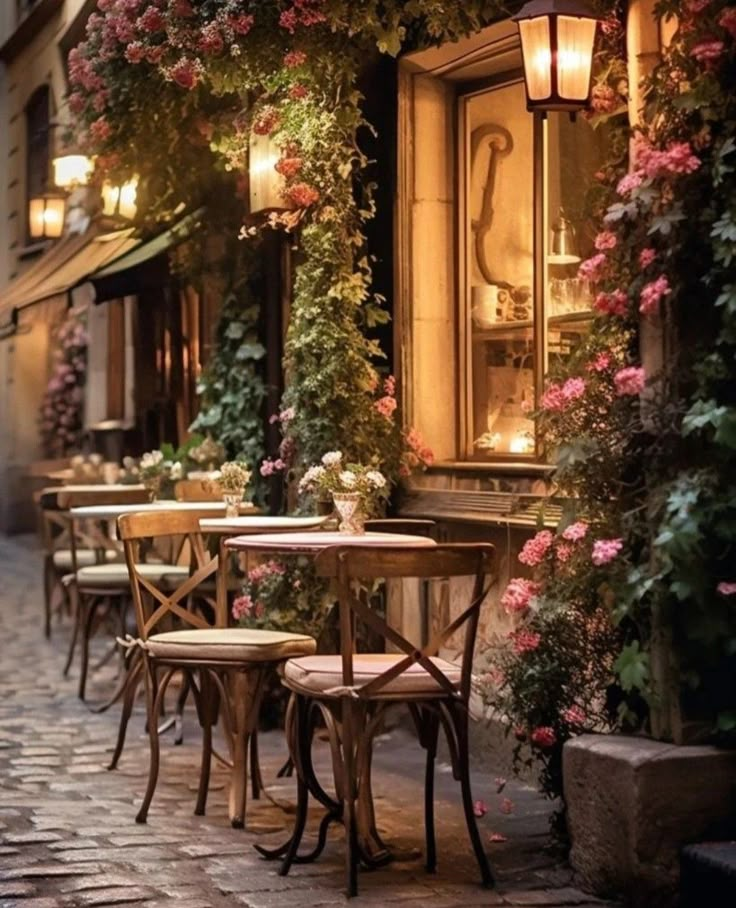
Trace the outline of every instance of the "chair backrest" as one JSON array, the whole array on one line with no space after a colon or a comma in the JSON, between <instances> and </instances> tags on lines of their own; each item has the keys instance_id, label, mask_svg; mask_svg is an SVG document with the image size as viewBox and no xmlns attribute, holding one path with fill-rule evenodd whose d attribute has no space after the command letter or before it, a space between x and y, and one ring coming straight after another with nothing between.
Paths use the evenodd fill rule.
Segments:
<instances>
[{"instance_id":1,"label":"chair backrest","mask_svg":"<svg viewBox=\"0 0 736 908\"><path fill-rule=\"evenodd\" d=\"M204 479L188 479L178 481L174 487L174 494L177 501L188 502L208 502L223 501L223 494L219 485L216 481Z\"/></svg>"},{"instance_id":2,"label":"chair backrest","mask_svg":"<svg viewBox=\"0 0 736 908\"><path fill-rule=\"evenodd\" d=\"M320 553L315 561L318 576L336 578L339 598L341 652L344 689L364 697L377 694L391 681L418 663L434 678L447 695L467 701L470 695L473 656L481 606L488 592L495 551L491 544L457 544L418 548L360 545L332 546ZM419 649L367 604L356 588L356 582L396 578L428 578L474 577L471 597L457 616L436 631L428 643ZM406 655L384 672L359 688L354 685L353 665L354 645L354 623L356 619ZM465 633L460 683L457 689L431 660L450 637L462 629Z\"/></svg>"},{"instance_id":3,"label":"chair backrest","mask_svg":"<svg viewBox=\"0 0 736 908\"><path fill-rule=\"evenodd\" d=\"M220 615L213 597L200 595L197 591L201 584L217 572L218 556L208 553L199 526L200 519L221 516L221 509L214 510L205 506L200 510L166 510L162 507L160 511L125 514L118 518L118 534L123 543L126 562L129 574L139 636L144 640L167 624L171 618L175 618L188 627L205 628L214 626L198 612L189 607L195 594L206 600L215 612L215 626L225 626L226 615ZM140 543L174 537L183 538L189 545L191 563L188 578L176 587L170 582L157 584L143 576L140 569L139 556Z\"/></svg>"}]
</instances>

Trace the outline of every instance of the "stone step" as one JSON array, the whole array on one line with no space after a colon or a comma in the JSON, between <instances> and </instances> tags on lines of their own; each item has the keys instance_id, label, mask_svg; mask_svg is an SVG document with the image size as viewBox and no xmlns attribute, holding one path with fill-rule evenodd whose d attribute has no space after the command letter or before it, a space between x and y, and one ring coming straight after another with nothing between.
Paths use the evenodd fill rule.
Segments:
<instances>
[{"instance_id":1,"label":"stone step","mask_svg":"<svg viewBox=\"0 0 736 908\"><path fill-rule=\"evenodd\" d=\"M681 908L699 908L706 905L710 908L732 908L736 903L736 841L708 842L686 846L681 853Z\"/></svg>"}]
</instances>

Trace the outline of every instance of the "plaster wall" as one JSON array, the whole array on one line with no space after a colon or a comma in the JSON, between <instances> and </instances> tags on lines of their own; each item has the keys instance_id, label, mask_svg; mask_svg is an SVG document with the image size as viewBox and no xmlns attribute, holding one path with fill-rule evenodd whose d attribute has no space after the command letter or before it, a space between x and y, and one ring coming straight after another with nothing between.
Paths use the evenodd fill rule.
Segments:
<instances>
[{"instance_id":1,"label":"plaster wall","mask_svg":"<svg viewBox=\"0 0 736 908\"><path fill-rule=\"evenodd\" d=\"M65 119L64 98L67 89L64 58L58 42L86 4L85 0L67 0L59 10L7 64L0 63L0 306L3 287L34 264L44 247L35 250L26 246L26 145L25 106L32 95L41 85L48 84L50 93L50 119ZM26 530L32 526L33 516L28 505L30 498L26 474L29 465L40 456L38 411L49 373L50 335L53 324L63 312L67 302L64 298L35 306L20 313L19 333L0 342L0 531ZM15 3L0 1L0 45L10 38L16 28ZM6 312L0 322L7 322Z\"/></svg>"}]
</instances>

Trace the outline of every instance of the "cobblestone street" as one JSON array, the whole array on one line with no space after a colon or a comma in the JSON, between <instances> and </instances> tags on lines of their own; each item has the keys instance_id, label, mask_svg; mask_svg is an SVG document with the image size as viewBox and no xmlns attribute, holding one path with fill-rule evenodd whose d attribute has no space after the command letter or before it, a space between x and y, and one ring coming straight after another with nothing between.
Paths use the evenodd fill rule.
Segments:
<instances>
[{"instance_id":1,"label":"cobblestone street","mask_svg":"<svg viewBox=\"0 0 736 908\"><path fill-rule=\"evenodd\" d=\"M96 906L125 904L195 908L244 905L253 908L292 908L343 904L343 855L339 834L333 830L326 852L316 864L295 867L285 879L277 875L277 865L262 860L252 847L254 842L279 843L290 825L288 806L295 796L292 780L274 780L286 751L279 733L263 734L261 751L268 796L248 805L248 830L233 830L227 822L225 769L214 763L207 817L193 816L199 756L199 732L194 716L188 716L183 747L174 747L171 732L163 737L161 777L147 825L137 826L133 817L144 787L148 756L141 703L136 707L119 770L105 770L117 730L118 706L103 714L94 714L76 697L76 665L66 680L61 674L69 627L55 623L51 642L42 634L41 557L30 537L0 540L0 628L3 640L0 679L0 906ZM499 881L496 891L482 891L466 836L458 791L446 766L439 765L437 814L439 873L429 877L419 861L396 864L376 872L361 874L358 906L474 906L591 905L596 900L575 889L569 872L550 848L547 834L549 805L532 790L512 780L499 795L492 766L476 773L475 796L487 802L489 811L479 824ZM380 829L391 840L408 847L422 847L422 752L407 733L397 729L378 741L374 784ZM93 674L87 687L90 700L99 702L114 689L114 667L110 665ZM498 808L506 796L514 803L513 812L504 816ZM494 832L507 841L491 842Z\"/></svg>"}]
</instances>

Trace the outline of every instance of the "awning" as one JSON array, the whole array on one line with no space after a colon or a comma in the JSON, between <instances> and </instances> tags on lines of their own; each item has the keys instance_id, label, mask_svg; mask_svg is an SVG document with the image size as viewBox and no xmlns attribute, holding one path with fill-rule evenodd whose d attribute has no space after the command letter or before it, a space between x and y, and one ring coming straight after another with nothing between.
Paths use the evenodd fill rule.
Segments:
<instances>
[{"instance_id":1,"label":"awning","mask_svg":"<svg viewBox=\"0 0 736 908\"><path fill-rule=\"evenodd\" d=\"M169 278L168 259L164 254L190 237L197 228L204 209L200 209L184 218L162 233L111 260L87 277L95 286L95 299L97 303L134 294L139 290L163 285Z\"/></svg>"},{"instance_id":2,"label":"awning","mask_svg":"<svg viewBox=\"0 0 736 908\"><path fill-rule=\"evenodd\" d=\"M67 235L42 256L37 262L0 292L0 323L10 320L13 309L20 309L65 293L85 282L90 274L139 245L141 240L132 237L132 229L104 232L99 225L93 224L82 234Z\"/></svg>"}]
</instances>

